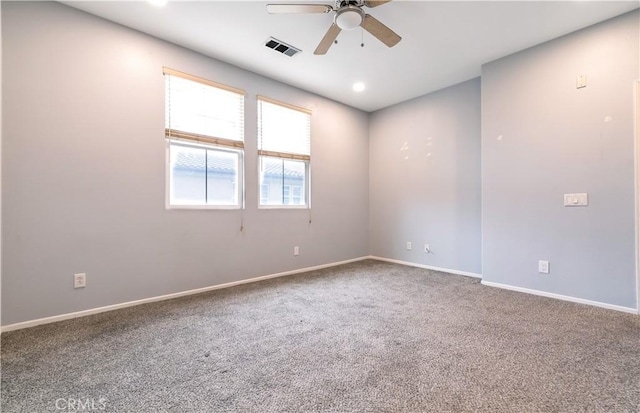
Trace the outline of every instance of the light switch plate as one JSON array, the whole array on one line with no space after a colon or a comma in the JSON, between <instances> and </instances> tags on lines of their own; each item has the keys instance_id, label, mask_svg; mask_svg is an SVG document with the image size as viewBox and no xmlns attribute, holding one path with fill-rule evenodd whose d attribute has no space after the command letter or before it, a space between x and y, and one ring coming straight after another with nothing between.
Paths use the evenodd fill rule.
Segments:
<instances>
[{"instance_id":1,"label":"light switch plate","mask_svg":"<svg viewBox=\"0 0 640 413\"><path fill-rule=\"evenodd\" d=\"M564 206L567 207L588 206L588 193L574 193L572 194L564 194Z\"/></svg>"}]
</instances>

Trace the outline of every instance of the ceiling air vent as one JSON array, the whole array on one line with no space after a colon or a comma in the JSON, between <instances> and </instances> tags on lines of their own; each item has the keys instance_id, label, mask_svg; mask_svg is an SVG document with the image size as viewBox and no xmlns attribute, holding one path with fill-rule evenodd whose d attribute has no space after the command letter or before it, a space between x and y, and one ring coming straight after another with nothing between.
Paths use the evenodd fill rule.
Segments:
<instances>
[{"instance_id":1,"label":"ceiling air vent","mask_svg":"<svg viewBox=\"0 0 640 413\"><path fill-rule=\"evenodd\" d=\"M302 51L296 48L281 41L271 37L266 41L265 46L283 54L287 56L292 57Z\"/></svg>"}]
</instances>

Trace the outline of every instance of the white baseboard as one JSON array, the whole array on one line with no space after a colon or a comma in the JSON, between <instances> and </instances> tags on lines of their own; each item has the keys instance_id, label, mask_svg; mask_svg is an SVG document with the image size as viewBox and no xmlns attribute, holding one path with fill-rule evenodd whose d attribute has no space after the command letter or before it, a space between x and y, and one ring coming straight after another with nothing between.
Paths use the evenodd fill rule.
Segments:
<instances>
[{"instance_id":1,"label":"white baseboard","mask_svg":"<svg viewBox=\"0 0 640 413\"><path fill-rule=\"evenodd\" d=\"M442 272L471 277L476 278L482 278L481 274L456 270L449 269L420 264L404 261L375 256L371 256L367 258L382 261L404 265L409 266L426 269Z\"/></svg>"},{"instance_id":2,"label":"white baseboard","mask_svg":"<svg viewBox=\"0 0 640 413\"><path fill-rule=\"evenodd\" d=\"M132 301L101 307L70 313L27 321L12 324L0 327L0 332L4 332L22 329L55 322L81 317L143 304L171 299L196 294L235 286L290 275L322 269L364 260L370 258L369 255L357 258L310 267L309 267L278 273L222 284L215 285L191 290L174 293Z\"/></svg>"},{"instance_id":3,"label":"white baseboard","mask_svg":"<svg viewBox=\"0 0 640 413\"><path fill-rule=\"evenodd\" d=\"M638 309L610 304L563 295L525 288L487 281L483 280L481 283L486 286L494 287L514 291L540 296L562 300L577 303L589 305L633 314L639 314Z\"/></svg>"},{"instance_id":4,"label":"white baseboard","mask_svg":"<svg viewBox=\"0 0 640 413\"><path fill-rule=\"evenodd\" d=\"M481 274L448 269L375 256L364 256L358 258L309 267L242 280L159 296L101 307L70 313L16 323L0 327L0 332L12 331L65 320L76 318L153 302L160 301L241 285L279 277L312 271L369 259L449 273L476 278L482 278ZM482 280L482 284L488 286L573 302L595 306L633 314L640 314L638 309L620 306L572 297L514 286L486 281Z\"/></svg>"},{"instance_id":5,"label":"white baseboard","mask_svg":"<svg viewBox=\"0 0 640 413\"><path fill-rule=\"evenodd\" d=\"M610 304L557 294L497 283L482 280L481 283L486 286L494 287L509 290L556 299L599 307L627 313L634 314L640 314L640 309L638 309ZM374 256L367 257L376 260L432 270L460 275L477 278L482 278L482 274L454 270L409 262Z\"/></svg>"}]
</instances>

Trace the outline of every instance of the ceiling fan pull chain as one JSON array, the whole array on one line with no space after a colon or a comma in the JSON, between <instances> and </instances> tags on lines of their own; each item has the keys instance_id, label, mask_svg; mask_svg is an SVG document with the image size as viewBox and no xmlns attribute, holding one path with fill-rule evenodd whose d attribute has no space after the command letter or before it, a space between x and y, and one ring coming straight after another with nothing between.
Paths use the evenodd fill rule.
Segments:
<instances>
[{"instance_id":1,"label":"ceiling fan pull chain","mask_svg":"<svg viewBox=\"0 0 640 413\"><path fill-rule=\"evenodd\" d=\"M361 47L364 47L364 29L361 28Z\"/></svg>"}]
</instances>

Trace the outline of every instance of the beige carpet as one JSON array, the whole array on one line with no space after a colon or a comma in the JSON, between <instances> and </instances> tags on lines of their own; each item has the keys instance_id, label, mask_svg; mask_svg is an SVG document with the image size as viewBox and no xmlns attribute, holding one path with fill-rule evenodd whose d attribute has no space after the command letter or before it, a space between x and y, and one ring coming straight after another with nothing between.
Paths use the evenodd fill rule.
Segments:
<instances>
[{"instance_id":1,"label":"beige carpet","mask_svg":"<svg viewBox=\"0 0 640 413\"><path fill-rule=\"evenodd\" d=\"M2 412L106 411L111 412L640 412L640 317L617 312L486 287L474 279L374 261L364 261L338 267L2 334Z\"/></svg>"}]
</instances>

